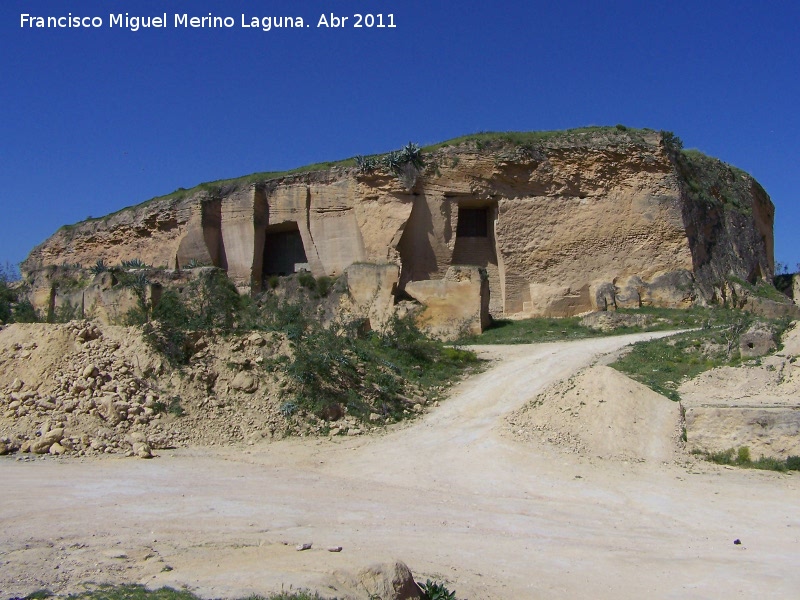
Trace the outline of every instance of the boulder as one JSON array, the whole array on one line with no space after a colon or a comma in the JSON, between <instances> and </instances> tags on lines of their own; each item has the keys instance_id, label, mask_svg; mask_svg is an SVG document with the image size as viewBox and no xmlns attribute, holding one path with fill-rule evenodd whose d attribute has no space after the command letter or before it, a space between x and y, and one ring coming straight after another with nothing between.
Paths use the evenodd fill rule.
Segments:
<instances>
[{"instance_id":1,"label":"boulder","mask_svg":"<svg viewBox=\"0 0 800 600\"><path fill-rule=\"evenodd\" d=\"M258 387L258 382L256 377L249 371L240 371L231 383L233 389L247 393L252 393L256 391Z\"/></svg>"},{"instance_id":2,"label":"boulder","mask_svg":"<svg viewBox=\"0 0 800 600\"><path fill-rule=\"evenodd\" d=\"M372 328L380 331L394 314L394 296L399 280L400 270L395 264L379 264L357 263L350 266L345 270L349 295L353 302L357 311L367 317Z\"/></svg>"},{"instance_id":3,"label":"boulder","mask_svg":"<svg viewBox=\"0 0 800 600\"><path fill-rule=\"evenodd\" d=\"M49 449L49 454L56 456L65 454L67 451L67 449L59 443L56 442L51 445Z\"/></svg>"},{"instance_id":4,"label":"boulder","mask_svg":"<svg viewBox=\"0 0 800 600\"><path fill-rule=\"evenodd\" d=\"M524 303L523 308L527 316L536 317L554 317L573 316L591 310L590 288L588 284L580 287L566 286L565 285L533 283L529 285L530 301Z\"/></svg>"},{"instance_id":5,"label":"boulder","mask_svg":"<svg viewBox=\"0 0 800 600\"><path fill-rule=\"evenodd\" d=\"M152 452L151 448L148 443L142 442L134 442L132 446L133 455L134 454L140 458L145 459L152 458Z\"/></svg>"},{"instance_id":6,"label":"boulder","mask_svg":"<svg viewBox=\"0 0 800 600\"><path fill-rule=\"evenodd\" d=\"M335 572L334 579L340 584L335 586L338 593L354 600L371 600L375 599L386 600L424 600L425 596L415 582L412 574L407 565L400 561L395 561L372 565L355 573Z\"/></svg>"},{"instance_id":7,"label":"boulder","mask_svg":"<svg viewBox=\"0 0 800 600\"><path fill-rule=\"evenodd\" d=\"M405 291L425 307L417 316L417 322L421 329L427 333L445 340L454 340L465 334L479 335L489 324L491 320L489 313L489 284L486 270L482 267L464 266L449 267L443 280L412 281L406 284Z\"/></svg>"},{"instance_id":8,"label":"boulder","mask_svg":"<svg viewBox=\"0 0 800 600\"><path fill-rule=\"evenodd\" d=\"M584 316L579 323L584 326L596 330L606 332L612 331L624 327L646 327L652 320L652 316L645 314L632 314L602 311L597 311Z\"/></svg>"},{"instance_id":9,"label":"boulder","mask_svg":"<svg viewBox=\"0 0 800 600\"><path fill-rule=\"evenodd\" d=\"M739 348L742 358L751 358L763 356L775 350L777 346L774 339L772 330L768 327L760 323L756 323L740 336Z\"/></svg>"}]
</instances>

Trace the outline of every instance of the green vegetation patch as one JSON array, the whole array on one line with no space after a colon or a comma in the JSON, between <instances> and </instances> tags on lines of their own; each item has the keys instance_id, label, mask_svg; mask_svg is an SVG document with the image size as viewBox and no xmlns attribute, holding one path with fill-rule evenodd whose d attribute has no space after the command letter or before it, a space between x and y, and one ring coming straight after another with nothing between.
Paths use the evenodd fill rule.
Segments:
<instances>
[{"instance_id":1,"label":"green vegetation patch","mask_svg":"<svg viewBox=\"0 0 800 600\"><path fill-rule=\"evenodd\" d=\"M168 587L151 590L140 584L122 585L110 585L104 584L87 591L69 595L68 600L201 600L200 597L187 590L178 590ZM242 600L322 600L318 593L302 589L298 590L284 591L266 596L254 595ZM443 583L428 581L420 586L426 600L456 600L455 592L449 590ZM10 600L43 600L54 596L50 591L42 590L21 598L14 598Z\"/></svg>"},{"instance_id":2,"label":"green vegetation patch","mask_svg":"<svg viewBox=\"0 0 800 600\"><path fill-rule=\"evenodd\" d=\"M696 307L688 309L674 309L650 307L643 307L636 309L619 309L615 314L628 315L641 315L645 317L646 324L619 327L606 331L591 328L581 323L581 317L554 318L537 318L517 320L497 320L481 334L464 338L459 342L466 344L522 344L574 340L642 332L695 328L724 323L730 316L715 309Z\"/></svg>"},{"instance_id":3,"label":"green vegetation patch","mask_svg":"<svg viewBox=\"0 0 800 600\"><path fill-rule=\"evenodd\" d=\"M622 125L614 126L591 126L561 130L536 131L522 132L515 131L499 132L482 132L458 137L439 143L423 147L423 152L432 152L447 147L465 144L474 144L479 150L499 144L509 144L521 147L538 147L551 142L558 141L568 144L585 144L588 139L605 138L611 142L625 142L639 144L646 144L644 134L654 134L654 130L629 128Z\"/></svg>"},{"instance_id":4,"label":"green vegetation patch","mask_svg":"<svg viewBox=\"0 0 800 600\"><path fill-rule=\"evenodd\" d=\"M781 292L776 285L774 286L763 280L759 280L754 284L730 274L728 280L741 286L753 296L785 304L791 302L786 294ZM791 285L791 279L788 284Z\"/></svg>"},{"instance_id":5,"label":"green vegetation patch","mask_svg":"<svg viewBox=\"0 0 800 600\"><path fill-rule=\"evenodd\" d=\"M682 382L713 368L724 366L735 366L743 362L739 352L740 336L757 320L763 322L773 330L774 336L778 339L791 322L788 318L772 320L762 319L746 312L724 309L715 309L710 312L711 318L703 323L701 329L687 332L664 338L635 343L630 352L610 365L657 392L675 401L681 400L677 391Z\"/></svg>"},{"instance_id":6,"label":"green vegetation patch","mask_svg":"<svg viewBox=\"0 0 800 600\"><path fill-rule=\"evenodd\" d=\"M31 303L24 296L24 285L19 282L19 274L16 268L7 263L0 267L0 324L38 322L40 318Z\"/></svg>"},{"instance_id":7,"label":"green vegetation patch","mask_svg":"<svg viewBox=\"0 0 800 600\"><path fill-rule=\"evenodd\" d=\"M325 420L334 419L344 412L364 421L376 413L381 421L402 420L415 403L414 394L434 395L440 387L461 376L465 370L478 364L477 356L471 351L446 346L442 343L428 338L418 330L411 319L395 319L384 332L366 331L361 320L324 326L301 304L284 303L272 304L264 313L263 327L284 333L292 343L291 357L279 357L267 368L280 368L290 378L289 399L282 408L290 415L300 410Z\"/></svg>"},{"instance_id":8,"label":"green vegetation patch","mask_svg":"<svg viewBox=\"0 0 800 600\"><path fill-rule=\"evenodd\" d=\"M711 462L722 465L739 466L739 467L780 472L795 471L800 471L800 456L790 456L783 460L771 457L767 457L763 456L756 460L752 459L749 447L743 446L736 449L732 448L719 452L712 452L694 451L693 454L700 456Z\"/></svg>"},{"instance_id":9,"label":"green vegetation patch","mask_svg":"<svg viewBox=\"0 0 800 600\"><path fill-rule=\"evenodd\" d=\"M748 204L743 204L741 199L749 197L752 185L758 187L765 196L767 194L760 187L746 172L722 162L718 159L708 156L697 150L692 149L676 152L676 161L679 174L686 185L689 196L695 202L721 206L726 209L734 210L746 214L752 214L752 206Z\"/></svg>"},{"instance_id":10,"label":"green vegetation patch","mask_svg":"<svg viewBox=\"0 0 800 600\"><path fill-rule=\"evenodd\" d=\"M239 295L223 271L210 269L188 285L182 294L167 288L154 308L143 302L128 314L127 324L142 326L146 342L179 369L188 363L192 353L192 341L201 332L212 332L217 335L241 334L253 331L278 332L291 342L291 352L264 362L264 368L282 372L288 381L281 411L287 418L299 413L324 420L334 420L346 413L358 419L384 422L403 419L412 412L417 396L432 397L467 370L479 366L477 356L469 350L447 346L422 334L411 319L396 319L381 332L371 331L364 320L336 321L323 325L324 301L336 288L336 280L328 277L314 278L309 272L295 276L298 294L291 298L278 296L276 288L291 287L291 278L285 278L257 299ZM160 411L180 415L183 410L178 401L158 407Z\"/></svg>"}]
</instances>

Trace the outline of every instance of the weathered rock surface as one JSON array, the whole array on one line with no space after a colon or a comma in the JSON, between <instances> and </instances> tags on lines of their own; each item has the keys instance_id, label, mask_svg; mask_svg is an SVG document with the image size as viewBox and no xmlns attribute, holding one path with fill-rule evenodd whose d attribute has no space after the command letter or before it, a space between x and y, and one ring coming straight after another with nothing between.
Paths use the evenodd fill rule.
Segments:
<instances>
[{"instance_id":1,"label":"weathered rock surface","mask_svg":"<svg viewBox=\"0 0 800 600\"><path fill-rule=\"evenodd\" d=\"M442 280L414 281L406 284L406 292L425 307L417 316L417 322L422 330L434 336L447 340L455 339L466 334L480 334L490 321L489 308L489 282L484 268L459 266L450 267Z\"/></svg>"},{"instance_id":2,"label":"weathered rock surface","mask_svg":"<svg viewBox=\"0 0 800 600\"><path fill-rule=\"evenodd\" d=\"M647 327L653 320L653 316L645 314L637 314L621 313L605 311L596 311L588 314L582 317L580 322L583 326L600 331L607 332L613 331L625 327Z\"/></svg>"},{"instance_id":3,"label":"weathered rock surface","mask_svg":"<svg viewBox=\"0 0 800 600\"><path fill-rule=\"evenodd\" d=\"M414 580L413 575L407 565L400 561L375 564L354 574L343 572L334 573L334 579L339 583L335 587L338 594L342 595L349 600L424 600L425 597L419 587Z\"/></svg>"},{"instance_id":4,"label":"weathered rock surface","mask_svg":"<svg viewBox=\"0 0 800 600\"><path fill-rule=\"evenodd\" d=\"M400 273L399 268L393 264L387 264L379 265L375 264L357 263L346 267L346 275L348 291L354 305L355 310L366 316L372 329L380 330L387 324L394 314L394 300Z\"/></svg>"},{"instance_id":5,"label":"weathered rock surface","mask_svg":"<svg viewBox=\"0 0 800 600\"><path fill-rule=\"evenodd\" d=\"M749 358L763 356L775 350L777 346L774 339L774 334L772 330L760 323L757 323L752 326L740 336L739 350L742 357Z\"/></svg>"},{"instance_id":6,"label":"weathered rock surface","mask_svg":"<svg viewBox=\"0 0 800 600\"><path fill-rule=\"evenodd\" d=\"M775 354L762 359L759 363L736 367L722 367L708 371L680 386L679 391L685 411L687 449L708 452L720 452L745 446L749 448L754 459L763 455L783 459L792 455L800 455L800 325L796 324L782 336L783 348ZM754 332L754 348L741 348L742 352L764 349L775 342L764 332Z\"/></svg>"},{"instance_id":7,"label":"weathered rock surface","mask_svg":"<svg viewBox=\"0 0 800 600\"><path fill-rule=\"evenodd\" d=\"M27 277L39 282L39 273L65 263L89 266L100 258L110 265L135 256L150 265L181 269L193 261L224 268L240 290L260 290L266 277L307 267L314 275L338 275L355 263L393 264L400 270L396 293L407 291L409 283L444 279L451 265L484 267L488 276L491 315L571 315L598 309L643 305L683 306L720 297L720 283L731 275L750 281L771 277L773 269L772 230L774 208L764 190L750 176L710 158L670 151L656 131L601 129L562 133L525 146L499 139L491 143L461 142L426 155L427 167L411 179L382 172L362 173L353 168L336 167L324 172L304 173L249 183L232 183L174 194L60 230L30 253L22 268ZM68 301L71 292L42 279L30 295L40 310ZM105 298L102 290L79 297L83 306L92 303L118 314L131 300Z\"/></svg>"}]
</instances>

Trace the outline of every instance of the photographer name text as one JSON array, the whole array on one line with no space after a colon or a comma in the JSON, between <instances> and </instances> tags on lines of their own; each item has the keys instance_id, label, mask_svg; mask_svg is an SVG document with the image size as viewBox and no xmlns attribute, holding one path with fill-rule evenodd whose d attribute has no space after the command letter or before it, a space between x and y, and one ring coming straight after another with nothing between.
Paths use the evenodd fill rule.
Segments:
<instances>
[{"instance_id":1,"label":"photographer name text","mask_svg":"<svg viewBox=\"0 0 800 600\"><path fill-rule=\"evenodd\" d=\"M59 16L41 16L22 13L20 17L20 27L30 29L92 29L107 28L134 31L153 29L229 29L237 28L263 31L267 32L277 29L304 29L308 28L325 29L380 29L397 27L394 14L363 14L339 15L332 13L321 14L318 18L309 19L299 16L276 17L272 16L253 16L242 14L237 17L208 14L200 16L181 13L141 16L124 13L109 14L107 18L100 16L83 16L70 14Z\"/></svg>"}]
</instances>

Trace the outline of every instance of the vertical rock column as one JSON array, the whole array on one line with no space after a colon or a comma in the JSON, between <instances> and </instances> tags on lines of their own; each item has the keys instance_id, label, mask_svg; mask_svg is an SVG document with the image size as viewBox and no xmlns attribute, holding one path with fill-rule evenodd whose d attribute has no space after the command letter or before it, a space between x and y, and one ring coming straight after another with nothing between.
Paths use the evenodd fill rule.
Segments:
<instances>
[{"instance_id":1,"label":"vertical rock column","mask_svg":"<svg viewBox=\"0 0 800 600\"><path fill-rule=\"evenodd\" d=\"M261 266L263 258L264 228L263 220L266 214L266 205L263 193L251 187L224 198L221 209L221 228L229 277L241 294L260 289L261 281Z\"/></svg>"}]
</instances>

